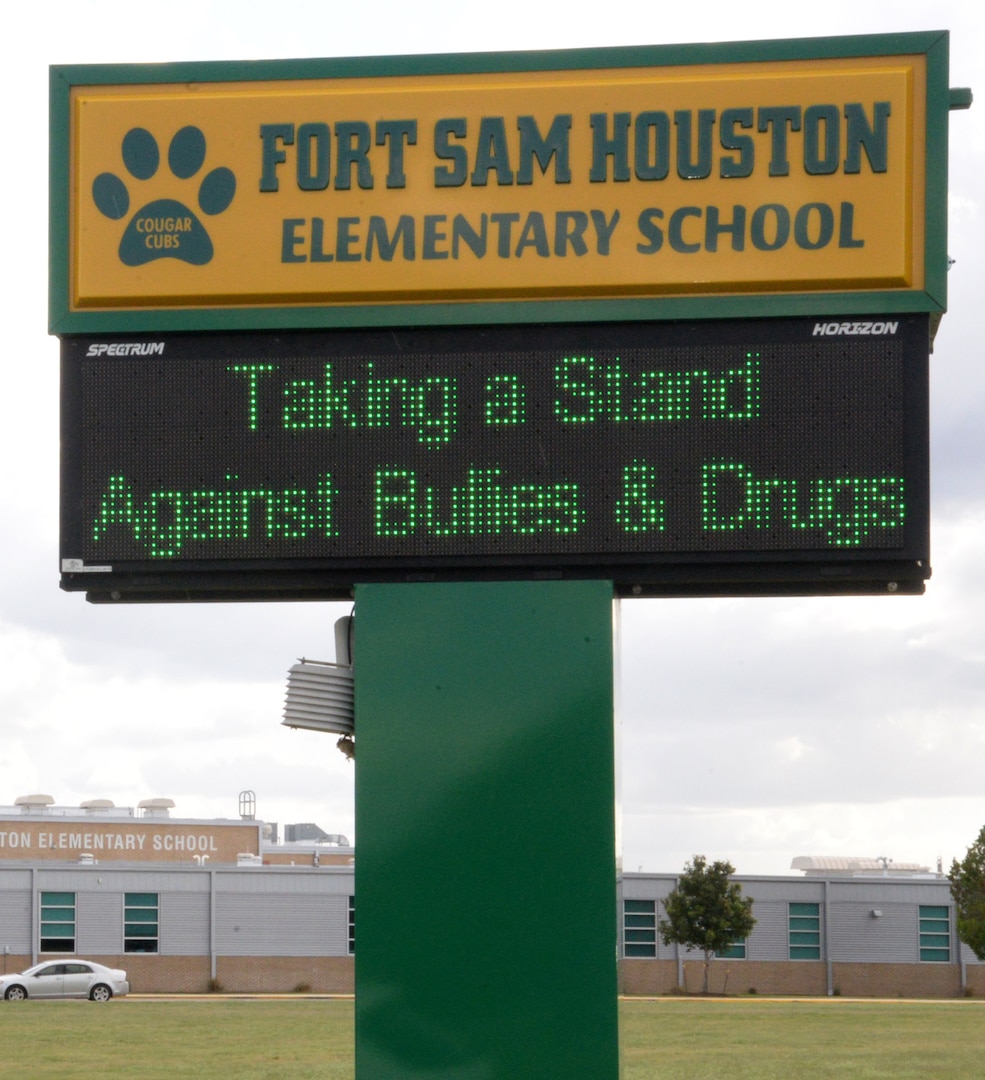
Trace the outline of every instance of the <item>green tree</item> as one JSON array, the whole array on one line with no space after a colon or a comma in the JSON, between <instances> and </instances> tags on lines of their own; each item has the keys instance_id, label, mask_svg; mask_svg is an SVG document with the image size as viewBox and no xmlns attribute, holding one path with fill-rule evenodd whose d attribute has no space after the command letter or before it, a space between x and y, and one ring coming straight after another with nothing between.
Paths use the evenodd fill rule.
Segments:
<instances>
[{"instance_id":1,"label":"green tree","mask_svg":"<svg viewBox=\"0 0 985 1080\"><path fill-rule=\"evenodd\" d=\"M970 846L963 861L953 860L950 872L950 890L957 909L957 932L962 941L968 944L979 960L985 961L985 826L983 826L976 841Z\"/></svg>"},{"instance_id":2,"label":"green tree","mask_svg":"<svg viewBox=\"0 0 985 1080\"><path fill-rule=\"evenodd\" d=\"M753 899L743 897L740 885L730 880L735 868L727 861L716 861L709 866L704 856L696 855L691 863L686 864L678 883L665 900L664 907L667 918L660 920L659 927L664 945L673 943L702 951L704 955L703 993L708 994L709 967L712 954L726 952L733 944L750 934L757 920L752 915Z\"/></svg>"}]
</instances>

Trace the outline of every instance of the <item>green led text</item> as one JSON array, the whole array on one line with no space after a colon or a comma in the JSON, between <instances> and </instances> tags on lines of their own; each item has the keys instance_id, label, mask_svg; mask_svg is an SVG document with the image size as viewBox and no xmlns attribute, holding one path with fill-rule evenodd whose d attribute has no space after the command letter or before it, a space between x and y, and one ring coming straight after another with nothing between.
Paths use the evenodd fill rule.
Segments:
<instances>
[{"instance_id":1,"label":"green led text","mask_svg":"<svg viewBox=\"0 0 985 1080\"><path fill-rule=\"evenodd\" d=\"M366 362L364 376L345 379L336 376L331 363L325 363L321 379L288 380L283 386L280 422L285 430L370 429L403 427L411 430L418 442L427 445L448 444L456 430L458 406L455 378L445 375L425 376L416 381L403 376L377 376L372 362ZM245 377L249 429L257 431L262 378L277 369L269 364L240 364L230 366L228 370Z\"/></svg>"},{"instance_id":2,"label":"green led text","mask_svg":"<svg viewBox=\"0 0 985 1080\"><path fill-rule=\"evenodd\" d=\"M697 419L706 420L752 420L760 415L760 367L758 354L749 354L741 366L725 371L712 371L705 369L676 371L656 370L630 375L618 361L598 361L591 357L564 357L554 368L554 379L558 394L554 403L554 414L562 424L580 424L598 421L654 423Z\"/></svg>"},{"instance_id":3,"label":"green led text","mask_svg":"<svg viewBox=\"0 0 985 1080\"><path fill-rule=\"evenodd\" d=\"M258 536L268 540L298 540L312 536L331 537L335 535L332 523L333 482L329 474L319 477L314 489L267 490L230 487L193 491L162 490L151 492L143 502L135 497L131 486L123 476L110 477L99 503L99 510L93 526L93 541L99 541L110 529L118 528L129 532L152 558L170 558L178 556L187 541L219 542L249 539Z\"/></svg>"},{"instance_id":4,"label":"green led text","mask_svg":"<svg viewBox=\"0 0 985 1080\"><path fill-rule=\"evenodd\" d=\"M635 461L623 469L621 493L616 503L616 518L620 527L627 533L643 533L665 530L665 500L658 495L658 470L642 461Z\"/></svg>"},{"instance_id":5,"label":"green led text","mask_svg":"<svg viewBox=\"0 0 985 1080\"><path fill-rule=\"evenodd\" d=\"M755 476L749 468L738 462L721 461L705 464L702 470L702 525L708 531L762 530L784 526L795 530L821 530L833 547L858 547L875 530L902 528L905 516L904 482L899 477L838 477L831 479L802 480Z\"/></svg>"},{"instance_id":6,"label":"green led text","mask_svg":"<svg viewBox=\"0 0 985 1080\"><path fill-rule=\"evenodd\" d=\"M565 482L549 484L508 484L503 477L503 470L497 467L481 468L473 466L468 469L463 484L451 486L445 493L421 482L413 470L401 468L381 468L375 472L374 511L374 533L381 537L407 537L415 535L478 537L504 534L527 535L550 533L560 535L577 533L585 518L577 485Z\"/></svg>"}]
</instances>

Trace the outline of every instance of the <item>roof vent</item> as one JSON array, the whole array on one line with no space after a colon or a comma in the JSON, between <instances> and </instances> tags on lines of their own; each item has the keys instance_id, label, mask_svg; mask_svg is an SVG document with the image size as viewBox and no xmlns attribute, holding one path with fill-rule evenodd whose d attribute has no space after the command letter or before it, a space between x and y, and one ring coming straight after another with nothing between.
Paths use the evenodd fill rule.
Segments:
<instances>
[{"instance_id":1,"label":"roof vent","mask_svg":"<svg viewBox=\"0 0 985 1080\"><path fill-rule=\"evenodd\" d=\"M844 876L871 876L876 875L896 877L922 875L930 872L928 867L918 863L898 862L884 856L874 857L822 856L796 856L791 863L791 869L804 871L807 876L839 875Z\"/></svg>"},{"instance_id":2,"label":"roof vent","mask_svg":"<svg viewBox=\"0 0 985 1080\"><path fill-rule=\"evenodd\" d=\"M114 802L109 799L97 798L81 801L80 808L86 811L87 814L95 814L107 812L115 808Z\"/></svg>"},{"instance_id":3,"label":"roof vent","mask_svg":"<svg viewBox=\"0 0 985 1080\"><path fill-rule=\"evenodd\" d=\"M138 803L138 808L141 810L144 817L161 817L166 818L170 816L170 809L175 807L174 801L169 798L161 798L159 797L142 800Z\"/></svg>"},{"instance_id":4,"label":"roof vent","mask_svg":"<svg viewBox=\"0 0 985 1080\"><path fill-rule=\"evenodd\" d=\"M21 796L15 799L15 805L20 807L24 813L44 813L48 807L52 806L55 802L54 798L49 795L40 793Z\"/></svg>"}]
</instances>

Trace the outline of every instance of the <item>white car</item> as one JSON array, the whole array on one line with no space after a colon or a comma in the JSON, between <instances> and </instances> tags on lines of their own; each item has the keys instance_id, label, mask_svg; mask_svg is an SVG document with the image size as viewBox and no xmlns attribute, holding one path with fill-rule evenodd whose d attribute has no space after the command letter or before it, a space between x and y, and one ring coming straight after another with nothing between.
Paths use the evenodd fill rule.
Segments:
<instances>
[{"instance_id":1,"label":"white car","mask_svg":"<svg viewBox=\"0 0 985 1080\"><path fill-rule=\"evenodd\" d=\"M3 976L0 980L0 996L7 1001L52 998L86 998L99 1002L109 1001L113 996L124 996L130 991L125 971L106 967L97 963L75 959L42 962L22 973Z\"/></svg>"}]
</instances>

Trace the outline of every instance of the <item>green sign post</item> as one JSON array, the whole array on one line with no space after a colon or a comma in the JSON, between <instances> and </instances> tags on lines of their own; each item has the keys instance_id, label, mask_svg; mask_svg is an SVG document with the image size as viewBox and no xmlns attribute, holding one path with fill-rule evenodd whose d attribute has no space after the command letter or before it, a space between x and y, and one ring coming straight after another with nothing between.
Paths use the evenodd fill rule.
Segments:
<instances>
[{"instance_id":1,"label":"green sign post","mask_svg":"<svg viewBox=\"0 0 985 1080\"><path fill-rule=\"evenodd\" d=\"M356 1065L358 1080L422 1077L462 1080L544 1080L549 1077L613 1080L620 1074L617 1031L612 596L609 582L593 581L368 585L356 591L357 842Z\"/></svg>"}]
</instances>

